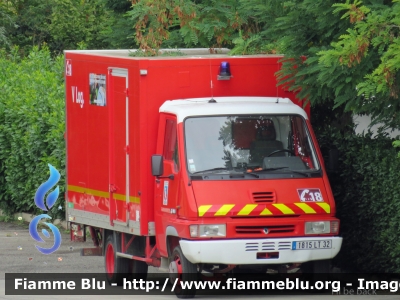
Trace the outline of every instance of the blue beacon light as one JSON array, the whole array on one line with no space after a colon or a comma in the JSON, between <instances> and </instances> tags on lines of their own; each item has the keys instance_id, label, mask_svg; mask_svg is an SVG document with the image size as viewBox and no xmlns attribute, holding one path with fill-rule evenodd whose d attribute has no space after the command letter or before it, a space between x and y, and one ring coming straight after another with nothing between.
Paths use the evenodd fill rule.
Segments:
<instances>
[{"instance_id":1,"label":"blue beacon light","mask_svg":"<svg viewBox=\"0 0 400 300\"><path fill-rule=\"evenodd\" d=\"M230 77L232 77L230 70L230 66L229 62L221 62L219 70L218 79L219 80L230 80Z\"/></svg>"}]
</instances>

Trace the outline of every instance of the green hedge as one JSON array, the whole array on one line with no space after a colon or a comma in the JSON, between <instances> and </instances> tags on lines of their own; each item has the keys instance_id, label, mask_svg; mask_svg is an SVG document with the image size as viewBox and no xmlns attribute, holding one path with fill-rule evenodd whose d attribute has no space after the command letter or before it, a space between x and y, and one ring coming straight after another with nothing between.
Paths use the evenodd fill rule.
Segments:
<instances>
[{"instance_id":1,"label":"green hedge","mask_svg":"<svg viewBox=\"0 0 400 300\"><path fill-rule=\"evenodd\" d=\"M37 212L34 202L34 195L40 184L47 180L49 175L48 162L60 171L61 179L59 183L60 193L58 201L53 207L51 214L55 217L64 216L65 145L64 141L65 121L63 65L64 61L62 56L52 58L47 48L41 49L34 48L28 57L22 58L17 57L18 49L13 49L12 53L0 52L0 205L0 209L9 214L22 211ZM62 210L57 209L61 204Z\"/></svg>"},{"instance_id":2,"label":"green hedge","mask_svg":"<svg viewBox=\"0 0 400 300\"><path fill-rule=\"evenodd\" d=\"M400 168L400 161L397 157L397 151L392 145L392 140L382 133L374 137L370 132L363 136L357 135L348 130L339 130L328 125L318 135L319 142L322 149L337 148L340 154L338 172L329 174L330 180L337 206L337 215L341 222L341 234L344 238L342 249L334 262L344 270L368 272L400 272L400 186L399 182Z\"/></svg>"}]
</instances>

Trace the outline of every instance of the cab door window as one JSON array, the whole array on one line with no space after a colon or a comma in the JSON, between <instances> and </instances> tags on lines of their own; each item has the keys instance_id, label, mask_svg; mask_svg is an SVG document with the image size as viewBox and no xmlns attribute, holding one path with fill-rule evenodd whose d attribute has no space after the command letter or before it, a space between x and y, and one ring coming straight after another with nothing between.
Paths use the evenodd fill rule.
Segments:
<instances>
[{"instance_id":1,"label":"cab door window","mask_svg":"<svg viewBox=\"0 0 400 300\"><path fill-rule=\"evenodd\" d=\"M169 161L173 161L176 169L180 168L179 167L178 153L177 132L177 128L176 121L171 119L167 119L166 121L165 132L165 136L163 152L163 156L164 160Z\"/></svg>"}]
</instances>

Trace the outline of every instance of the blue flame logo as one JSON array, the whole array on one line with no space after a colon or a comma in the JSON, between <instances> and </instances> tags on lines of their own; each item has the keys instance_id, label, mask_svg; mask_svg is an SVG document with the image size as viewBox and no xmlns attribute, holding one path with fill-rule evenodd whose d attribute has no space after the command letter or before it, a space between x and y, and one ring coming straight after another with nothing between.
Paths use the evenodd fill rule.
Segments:
<instances>
[{"instance_id":1,"label":"blue flame logo","mask_svg":"<svg viewBox=\"0 0 400 300\"><path fill-rule=\"evenodd\" d=\"M57 199L59 194L59 187L57 186L55 190L50 193L49 194L46 199L46 204L47 202L48 209L46 207L44 201L44 197L47 192L58 182L60 178L60 174L59 173L52 165L48 164L50 171L50 175L49 179L40 186L37 191L34 198L36 206L45 211L49 209L53 206Z\"/></svg>"},{"instance_id":2,"label":"blue flame logo","mask_svg":"<svg viewBox=\"0 0 400 300\"><path fill-rule=\"evenodd\" d=\"M48 164L50 171L50 176L48 180L41 185L36 192L34 200L37 207L47 212L55 203L59 195L59 188L57 185L56 189L49 193L46 199L47 208L44 202L44 198L46 194L52 187L56 185L60 178L60 174L52 165ZM43 222L51 229L54 236L54 245L50 248L44 248L37 246L36 247L41 253L46 254L50 254L56 251L60 247L61 243L61 235L57 227L50 223ZM50 215L44 214L35 217L30 223L29 228L29 232L32 238L38 242L45 242L39 235L37 230L37 226L40 220L44 218L51 219ZM50 234L46 229L42 229L42 233L46 238L50 238Z\"/></svg>"}]
</instances>

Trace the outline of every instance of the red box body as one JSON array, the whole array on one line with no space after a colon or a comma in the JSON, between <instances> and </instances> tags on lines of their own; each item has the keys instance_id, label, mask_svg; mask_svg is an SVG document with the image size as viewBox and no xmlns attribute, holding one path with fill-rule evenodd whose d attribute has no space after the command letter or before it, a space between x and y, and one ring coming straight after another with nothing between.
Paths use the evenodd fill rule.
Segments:
<instances>
[{"instance_id":1,"label":"red box body","mask_svg":"<svg viewBox=\"0 0 400 300\"><path fill-rule=\"evenodd\" d=\"M149 222L155 222L154 205L154 178L151 174L150 158L156 151L159 121L159 107L167 100L203 97L234 96L268 96L286 97L296 102L294 94L283 90L277 86L275 74L279 69L281 56L256 56L236 57L207 55L200 57L172 57L143 58L129 57L126 51L65 51L66 65L67 163L67 192L68 214L73 221L140 235L150 235ZM233 77L229 80L216 80L222 61L229 61ZM105 105L91 103L90 96L99 85L105 89L106 100ZM132 222L132 226L126 227L119 223ZM128 154L129 163L124 162Z\"/></svg>"}]
</instances>

